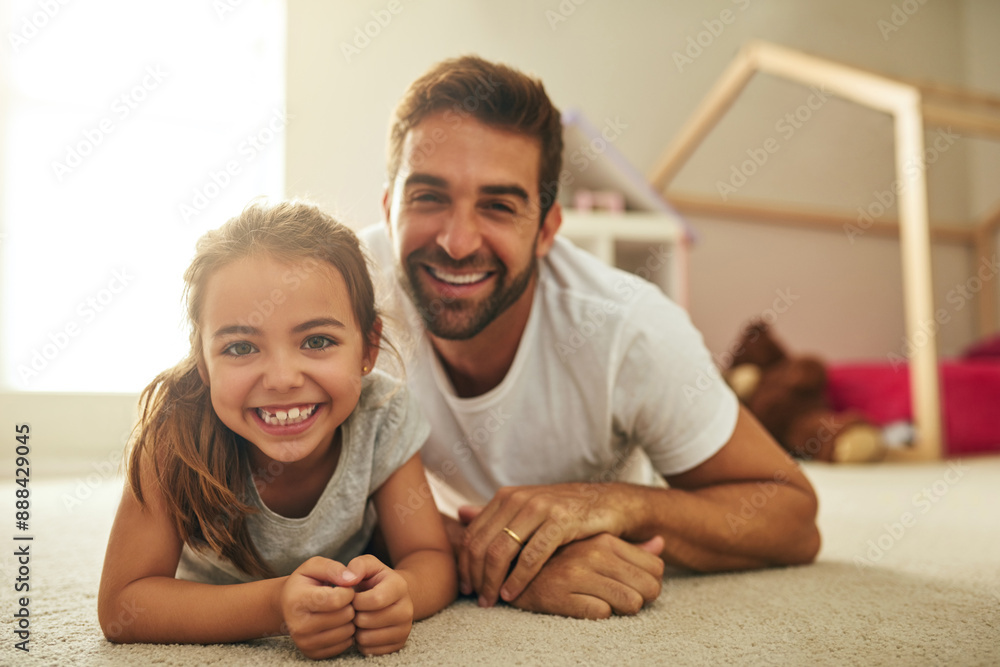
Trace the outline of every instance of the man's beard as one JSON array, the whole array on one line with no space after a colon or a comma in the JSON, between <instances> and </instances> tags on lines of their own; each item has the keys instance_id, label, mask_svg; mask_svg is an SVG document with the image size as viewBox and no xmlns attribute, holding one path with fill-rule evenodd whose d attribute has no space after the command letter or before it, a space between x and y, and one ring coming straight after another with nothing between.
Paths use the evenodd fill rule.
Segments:
<instances>
[{"instance_id":1,"label":"man's beard","mask_svg":"<svg viewBox=\"0 0 1000 667\"><path fill-rule=\"evenodd\" d=\"M432 251L416 250L405 259L405 268L398 265L399 280L406 290L421 316L429 332L439 338L451 340L467 340L477 335L523 295L537 270L537 261L533 244L530 264L524 271L512 278L508 278L507 268L496 259L485 267L483 262L475 257L454 261L440 247ZM425 263L455 273L471 270L493 272L495 283L494 291L481 301L432 295L425 292L420 281L420 274L426 273Z\"/></svg>"}]
</instances>

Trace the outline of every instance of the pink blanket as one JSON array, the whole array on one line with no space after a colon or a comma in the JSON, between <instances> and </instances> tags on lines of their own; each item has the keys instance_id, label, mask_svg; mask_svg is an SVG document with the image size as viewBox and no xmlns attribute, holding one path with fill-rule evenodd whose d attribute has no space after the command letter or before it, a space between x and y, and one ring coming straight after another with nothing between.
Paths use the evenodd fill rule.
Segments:
<instances>
[{"instance_id":1,"label":"pink blanket","mask_svg":"<svg viewBox=\"0 0 1000 667\"><path fill-rule=\"evenodd\" d=\"M983 358L941 363L942 420L946 438L945 453L950 456L983 453L1000 453L1000 358ZM829 368L828 396L835 410L857 409L878 426L902 420L912 420L908 367L901 365L894 369L890 363L855 363L851 364L831 364Z\"/></svg>"}]
</instances>

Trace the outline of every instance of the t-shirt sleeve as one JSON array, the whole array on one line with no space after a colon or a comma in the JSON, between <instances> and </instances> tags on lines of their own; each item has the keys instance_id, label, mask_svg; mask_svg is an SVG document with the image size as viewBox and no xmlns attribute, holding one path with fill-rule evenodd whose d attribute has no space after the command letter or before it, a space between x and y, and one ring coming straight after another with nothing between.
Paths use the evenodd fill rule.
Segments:
<instances>
[{"instance_id":1,"label":"t-shirt sleeve","mask_svg":"<svg viewBox=\"0 0 1000 667\"><path fill-rule=\"evenodd\" d=\"M627 441L643 449L658 472L663 475L679 474L695 467L714 455L730 439L735 428L739 408L737 398L722 378L698 332L683 309L658 294L648 294L634 304L620 339L621 357L613 388L614 427L625 435Z\"/></svg>"},{"instance_id":2,"label":"t-shirt sleeve","mask_svg":"<svg viewBox=\"0 0 1000 667\"><path fill-rule=\"evenodd\" d=\"M370 417L380 420L376 428L370 489L374 492L398 469L420 450L430 434L430 427L413 395L405 385L384 375L382 404Z\"/></svg>"}]
</instances>

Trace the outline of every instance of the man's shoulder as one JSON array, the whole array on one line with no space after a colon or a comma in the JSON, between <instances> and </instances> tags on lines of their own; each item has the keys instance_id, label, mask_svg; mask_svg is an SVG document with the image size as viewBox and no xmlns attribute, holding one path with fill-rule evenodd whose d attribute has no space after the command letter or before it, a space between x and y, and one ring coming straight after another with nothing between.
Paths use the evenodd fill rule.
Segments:
<instances>
[{"instance_id":1,"label":"man's shoulder","mask_svg":"<svg viewBox=\"0 0 1000 667\"><path fill-rule=\"evenodd\" d=\"M358 239L374 261L380 265L383 260L391 256L391 243L385 225L380 223L376 223L364 227L356 232Z\"/></svg>"},{"instance_id":2,"label":"man's shoulder","mask_svg":"<svg viewBox=\"0 0 1000 667\"><path fill-rule=\"evenodd\" d=\"M559 236L544 260L540 279L543 291L551 302L570 307L578 306L585 308L600 307L608 311L626 316L638 308L658 310L671 314L680 309L659 287L638 275L606 264L596 257L575 245L570 241Z\"/></svg>"}]
</instances>

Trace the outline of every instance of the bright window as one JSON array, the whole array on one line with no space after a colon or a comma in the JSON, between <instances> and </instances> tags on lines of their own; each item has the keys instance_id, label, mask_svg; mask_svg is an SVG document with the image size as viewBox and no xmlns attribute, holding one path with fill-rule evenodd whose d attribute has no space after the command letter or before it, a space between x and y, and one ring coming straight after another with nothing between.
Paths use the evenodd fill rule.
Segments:
<instances>
[{"instance_id":1,"label":"bright window","mask_svg":"<svg viewBox=\"0 0 1000 667\"><path fill-rule=\"evenodd\" d=\"M71 392L135 392L186 354L188 346L181 305L182 277L198 236L236 214L255 196L280 197L283 191L285 7L279 0L175 0L159 3L118 0L35 0L6 3L5 71L0 79L0 119L2 123L0 182L0 363L5 390Z\"/></svg>"}]
</instances>

